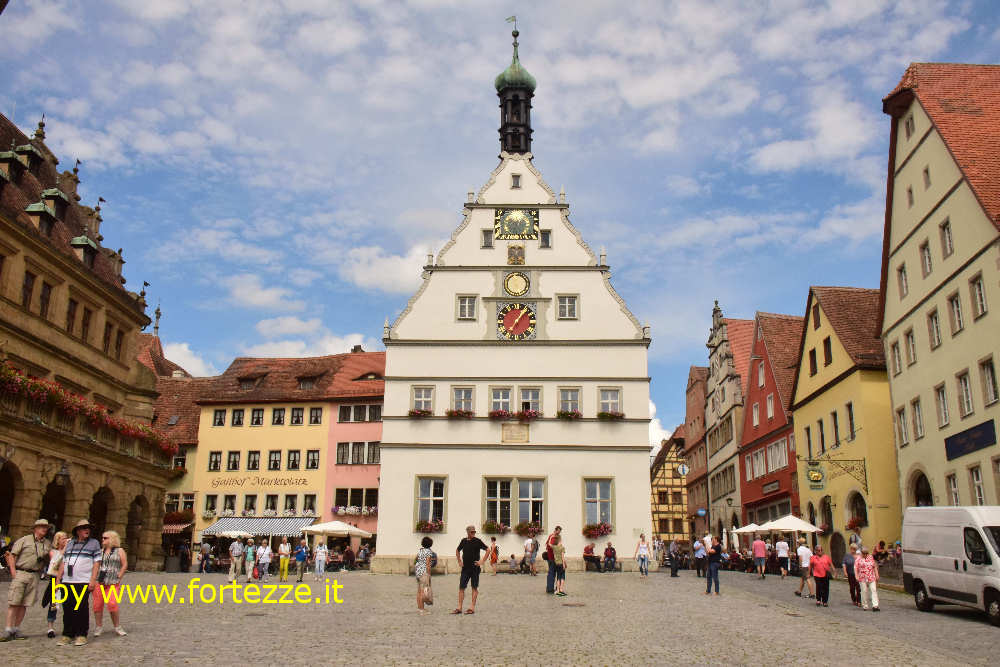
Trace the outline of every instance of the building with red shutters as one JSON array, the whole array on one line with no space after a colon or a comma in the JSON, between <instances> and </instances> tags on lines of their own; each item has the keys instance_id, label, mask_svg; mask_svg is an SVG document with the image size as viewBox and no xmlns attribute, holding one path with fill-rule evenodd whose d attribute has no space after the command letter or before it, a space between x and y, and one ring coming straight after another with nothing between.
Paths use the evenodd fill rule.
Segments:
<instances>
[{"instance_id":1,"label":"building with red shutters","mask_svg":"<svg viewBox=\"0 0 1000 667\"><path fill-rule=\"evenodd\" d=\"M797 482L792 410L790 406L803 324L803 317L758 312L756 316L740 450L741 490L743 509L743 523L762 523L791 513L800 514Z\"/></svg>"}]
</instances>

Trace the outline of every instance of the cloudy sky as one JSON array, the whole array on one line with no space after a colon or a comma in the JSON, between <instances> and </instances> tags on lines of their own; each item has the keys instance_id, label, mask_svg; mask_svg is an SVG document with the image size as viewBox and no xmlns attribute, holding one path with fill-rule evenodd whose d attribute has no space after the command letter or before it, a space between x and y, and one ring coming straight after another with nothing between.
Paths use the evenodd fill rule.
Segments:
<instances>
[{"instance_id":1,"label":"cloudy sky","mask_svg":"<svg viewBox=\"0 0 1000 667\"><path fill-rule=\"evenodd\" d=\"M49 144L67 169L79 157L85 204L104 196L104 244L124 248L129 288L149 280L151 303L163 305L161 335L171 356L195 374L218 373L237 355L306 355L343 352L356 343L379 350L383 319L395 317L417 286L425 252L438 250L459 221L466 191L480 188L497 162L499 117L492 80L511 60L509 14L518 14L522 63L538 80L533 112L535 164L553 188L565 187L573 221L593 248L606 245L615 285L640 320L651 322L650 373L658 432L683 420L685 379L690 364L704 365L713 298L733 317L753 317L755 310L802 314L809 284L878 287L889 121L880 104L911 61L1000 62L997 5L988 1L776 0L772 2L593 2L507 3L442 0L332 2L328 0L99 2L13 0L0 17L0 42L7 45L0 74L0 111L29 132L44 111Z\"/></svg>"}]
</instances>

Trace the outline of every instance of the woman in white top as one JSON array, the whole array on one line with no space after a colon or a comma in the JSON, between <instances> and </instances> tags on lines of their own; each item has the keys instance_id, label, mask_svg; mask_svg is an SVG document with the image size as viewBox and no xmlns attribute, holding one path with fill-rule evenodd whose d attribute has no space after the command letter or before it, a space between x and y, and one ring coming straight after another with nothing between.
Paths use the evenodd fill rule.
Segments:
<instances>
[{"instance_id":1,"label":"woman in white top","mask_svg":"<svg viewBox=\"0 0 1000 667\"><path fill-rule=\"evenodd\" d=\"M320 581L325 575L325 569L328 559L328 549L327 544L325 542L319 542L314 548L314 575L316 581Z\"/></svg>"},{"instance_id":2,"label":"woman in white top","mask_svg":"<svg viewBox=\"0 0 1000 667\"><path fill-rule=\"evenodd\" d=\"M291 550L287 537L283 536L279 545L278 551L279 561L279 581L287 581L289 562Z\"/></svg>"},{"instance_id":3,"label":"woman in white top","mask_svg":"<svg viewBox=\"0 0 1000 667\"><path fill-rule=\"evenodd\" d=\"M269 567L273 553L270 546L270 540L265 539L256 551L256 557L261 581L266 581L269 576Z\"/></svg>"},{"instance_id":4,"label":"woman in white top","mask_svg":"<svg viewBox=\"0 0 1000 667\"><path fill-rule=\"evenodd\" d=\"M50 560L46 575L46 587L43 595L42 606L48 606L47 617L48 628L47 635L50 639L55 637L54 623L56 619L59 604L52 601L53 579L55 580L54 584L59 585L59 571L68 537L67 532L59 531L54 535L49 555Z\"/></svg>"},{"instance_id":5,"label":"woman in white top","mask_svg":"<svg viewBox=\"0 0 1000 667\"><path fill-rule=\"evenodd\" d=\"M646 540L644 534L640 534L639 542L637 544L636 549L634 554L634 558L637 558L640 570L640 575L644 577L648 576L648 568L650 553L650 545Z\"/></svg>"}]
</instances>

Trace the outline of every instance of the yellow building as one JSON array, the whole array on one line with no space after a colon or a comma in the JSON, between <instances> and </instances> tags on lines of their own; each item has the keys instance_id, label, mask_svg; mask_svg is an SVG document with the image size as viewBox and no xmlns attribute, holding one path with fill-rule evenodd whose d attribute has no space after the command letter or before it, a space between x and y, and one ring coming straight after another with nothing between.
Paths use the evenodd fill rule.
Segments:
<instances>
[{"instance_id":1,"label":"yellow building","mask_svg":"<svg viewBox=\"0 0 1000 667\"><path fill-rule=\"evenodd\" d=\"M996 366L1000 353L1000 327L993 309L1000 305L1000 101L1000 66L935 63L911 64L899 85L885 100L883 110L891 116L890 161L882 267L883 312L880 323L888 361L899 466L899 484L904 505L979 505L1000 503L1000 448L996 442L1000 403Z\"/></svg>"},{"instance_id":2,"label":"yellow building","mask_svg":"<svg viewBox=\"0 0 1000 667\"><path fill-rule=\"evenodd\" d=\"M888 382L878 323L879 290L839 287L811 287L807 302L806 323L800 347L792 400L801 507L807 520L826 529L819 539L836 563L843 554L854 522L860 524L863 543L874 546L880 539L890 544L900 537L901 513Z\"/></svg>"},{"instance_id":3,"label":"yellow building","mask_svg":"<svg viewBox=\"0 0 1000 667\"><path fill-rule=\"evenodd\" d=\"M675 428L670 438L662 441L661 447L654 460L650 470L651 488L651 505L653 524L653 538L659 538L669 545L673 539L688 544L687 515L687 497L686 476L681 473L679 468L684 462L684 436L685 426L681 424Z\"/></svg>"}]
</instances>

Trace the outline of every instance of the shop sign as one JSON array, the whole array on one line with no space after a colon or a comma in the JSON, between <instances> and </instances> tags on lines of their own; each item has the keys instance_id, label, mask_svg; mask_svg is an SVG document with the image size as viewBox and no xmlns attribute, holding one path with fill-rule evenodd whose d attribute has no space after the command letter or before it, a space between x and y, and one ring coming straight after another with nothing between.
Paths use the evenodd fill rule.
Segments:
<instances>
[{"instance_id":1,"label":"shop sign","mask_svg":"<svg viewBox=\"0 0 1000 667\"><path fill-rule=\"evenodd\" d=\"M994 421L992 419L949 437L945 439L946 457L949 461L997 443Z\"/></svg>"},{"instance_id":2,"label":"shop sign","mask_svg":"<svg viewBox=\"0 0 1000 667\"><path fill-rule=\"evenodd\" d=\"M816 491L823 490L825 486L825 474L819 463L810 463L807 469L806 474L809 484L809 488Z\"/></svg>"},{"instance_id":3,"label":"shop sign","mask_svg":"<svg viewBox=\"0 0 1000 667\"><path fill-rule=\"evenodd\" d=\"M238 488L248 485L252 487L259 486L279 486L283 487L294 486L304 486L308 483L306 478L284 477L279 477L267 478L255 475L247 475L245 476L236 476L213 478L210 484L212 488L227 487L234 487Z\"/></svg>"},{"instance_id":4,"label":"shop sign","mask_svg":"<svg viewBox=\"0 0 1000 667\"><path fill-rule=\"evenodd\" d=\"M699 508L696 513L698 517L705 517L707 513L706 509L704 508Z\"/></svg>"},{"instance_id":5,"label":"shop sign","mask_svg":"<svg viewBox=\"0 0 1000 667\"><path fill-rule=\"evenodd\" d=\"M762 494L768 494L773 493L779 490L780 486L780 482L776 480L764 485L762 488Z\"/></svg>"},{"instance_id":6,"label":"shop sign","mask_svg":"<svg viewBox=\"0 0 1000 667\"><path fill-rule=\"evenodd\" d=\"M527 443L529 439L529 428L528 424L518 423L502 423L502 442L507 443Z\"/></svg>"}]
</instances>

